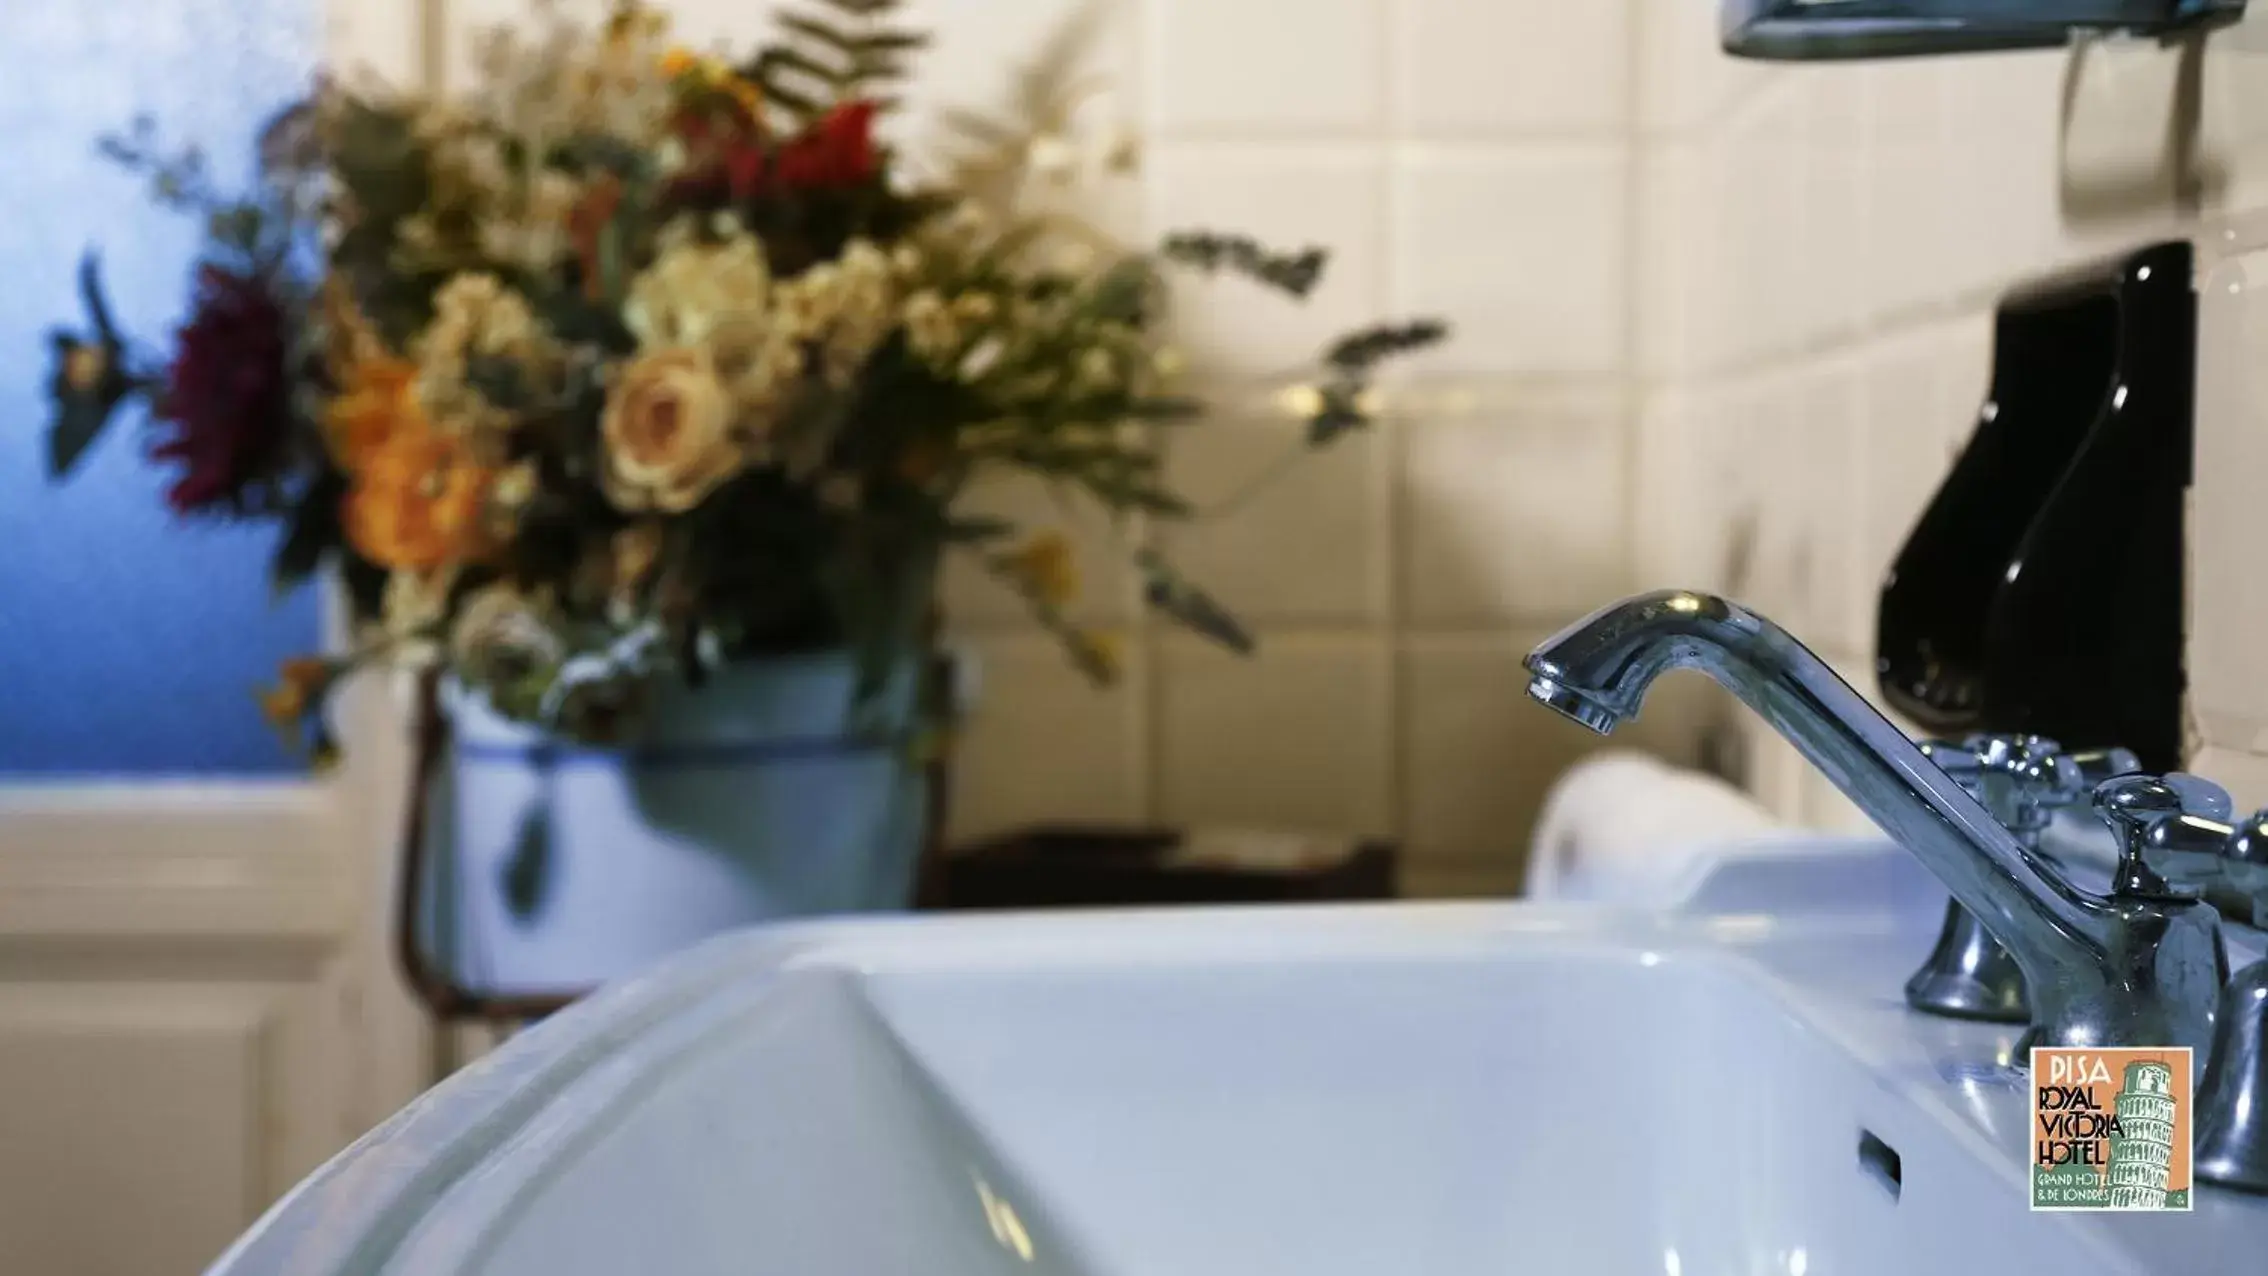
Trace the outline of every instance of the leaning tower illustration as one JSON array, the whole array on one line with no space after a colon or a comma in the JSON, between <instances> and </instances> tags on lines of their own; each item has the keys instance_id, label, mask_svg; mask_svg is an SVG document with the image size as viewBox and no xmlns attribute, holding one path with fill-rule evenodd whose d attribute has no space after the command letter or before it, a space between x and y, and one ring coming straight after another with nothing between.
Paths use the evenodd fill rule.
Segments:
<instances>
[{"instance_id":1,"label":"leaning tower illustration","mask_svg":"<svg viewBox=\"0 0 2268 1276\"><path fill-rule=\"evenodd\" d=\"M2160 1062L2138 1062L2127 1065L2123 1088L2113 1105L2121 1132L2112 1138L2108 1170L2109 1204L2116 1209L2166 1209L2175 1121L2171 1068Z\"/></svg>"}]
</instances>

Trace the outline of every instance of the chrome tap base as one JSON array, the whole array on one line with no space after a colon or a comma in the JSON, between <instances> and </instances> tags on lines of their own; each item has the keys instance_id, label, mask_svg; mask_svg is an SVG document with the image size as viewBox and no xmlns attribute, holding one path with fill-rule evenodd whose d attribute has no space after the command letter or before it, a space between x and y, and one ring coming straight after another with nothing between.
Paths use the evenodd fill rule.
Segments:
<instances>
[{"instance_id":1,"label":"chrome tap base","mask_svg":"<svg viewBox=\"0 0 2268 1276\"><path fill-rule=\"evenodd\" d=\"M2029 1024L2032 1017L2021 970L2010 953L1956 900L1949 900L1941 932L1929 957L1904 986L1907 1005L1920 1012L1951 1018L1999 1023Z\"/></svg>"},{"instance_id":2,"label":"chrome tap base","mask_svg":"<svg viewBox=\"0 0 2268 1276\"><path fill-rule=\"evenodd\" d=\"M2239 973L2223 993L2213 1047L2198 1098L2194 1177L2217 1186L2268 1195L2268 960Z\"/></svg>"}]
</instances>

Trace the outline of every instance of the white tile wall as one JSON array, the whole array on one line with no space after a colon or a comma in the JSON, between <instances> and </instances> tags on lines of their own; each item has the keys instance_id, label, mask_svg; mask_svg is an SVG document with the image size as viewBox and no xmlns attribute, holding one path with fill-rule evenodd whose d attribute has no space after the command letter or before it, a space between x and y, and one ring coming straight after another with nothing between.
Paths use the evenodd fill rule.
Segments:
<instances>
[{"instance_id":1,"label":"white tile wall","mask_svg":"<svg viewBox=\"0 0 2268 1276\"><path fill-rule=\"evenodd\" d=\"M1619 143L1630 116L1630 6L1622 0L1590 0L1572 5L1561 0L1499 0L1485 5L1463 0L1402 0L1394 75L1399 120L1412 131L1433 135L1591 135Z\"/></svg>"},{"instance_id":2,"label":"white tile wall","mask_svg":"<svg viewBox=\"0 0 2268 1276\"><path fill-rule=\"evenodd\" d=\"M1834 358L1802 371L1788 379L1783 441L1763 449L1786 468L1774 500L1767 504L1767 530L1778 517L1786 532L1770 536L1783 555L1789 622L1810 642L1826 650L1849 653L1870 651L1874 640L1874 598L1879 586L1880 570L1868 570L1859 553L1862 520L1854 516L1853 492L1861 487L1859 388L1855 361Z\"/></svg>"},{"instance_id":3,"label":"white tile wall","mask_svg":"<svg viewBox=\"0 0 2268 1276\"><path fill-rule=\"evenodd\" d=\"M1153 236L1191 228L1236 230L1291 249L1317 244L1331 249L1330 267L1320 286L1301 304L1240 278L1182 278L1175 294L1177 336L1198 371L1249 373L1292 369L1311 361L1331 336L1381 316L1389 300L1385 258L1388 214L1385 147L1369 142L1267 142L1234 139L1179 143L1161 142L1152 148L1146 170L1148 232Z\"/></svg>"},{"instance_id":4,"label":"white tile wall","mask_svg":"<svg viewBox=\"0 0 2268 1276\"><path fill-rule=\"evenodd\" d=\"M2260 545L2262 519L2259 480L2268 474L2268 365L2259 357L2268 333L2268 246L2250 235L2227 259L2210 264L2201 282L2202 329L2200 414L2224 427L2200 434L2197 452L2198 481L2192 504L2192 533L2201 547ZM2268 677L2263 677L2263 620L2268 618L2268 573L2261 572L2258 555L2235 547L2231 551L2193 554L2190 643L2193 714L2200 736L2210 745L2268 755ZM2251 795L2268 800L2268 790Z\"/></svg>"},{"instance_id":5,"label":"white tile wall","mask_svg":"<svg viewBox=\"0 0 2268 1276\"><path fill-rule=\"evenodd\" d=\"M1401 431L1405 451L1403 504L1408 516L1403 575L1408 618L1414 626L1456 628L1521 621L1548 623L1573 617L1627 592L1626 441L1622 410L1615 404L1527 421L1507 422L1479 414L1464 419L1418 422Z\"/></svg>"},{"instance_id":6,"label":"white tile wall","mask_svg":"<svg viewBox=\"0 0 2268 1276\"><path fill-rule=\"evenodd\" d=\"M1494 142L1414 145L1398 156L1395 170L1396 226L1393 261L1400 310L1454 315L1460 323L1456 345L1426 358L1430 367L1461 372L1506 371L1548 375L1617 373L1625 368L1629 164L1626 144L1560 144L1517 147Z\"/></svg>"},{"instance_id":7,"label":"white tile wall","mask_svg":"<svg viewBox=\"0 0 2268 1276\"><path fill-rule=\"evenodd\" d=\"M1182 133L1338 138L1374 134L1385 116L1388 70L1381 55L1391 6L1384 0L1182 0L1148 5L1149 122L1163 135Z\"/></svg>"},{"instance_id":8,"label":"white tile wall","mask_svg":"<svg viewBox=\"0 0 2268 1276\"><path fill-rule=\"evenodd\" d=\"M1522 657L1551 631L1538 629L1490 635L1423 637L1407 640L1399 656L1406 704L1400 741L1407 795L1405 834L1419 847L1514 847L1521 844L1552 778L1572 762L1601 746L1599 738L1572 724L1537 715L1526 695Z\"/></svg>"},{"instance_id":9,"label":"white tile wall","mask_svg":"<svg viewBox=\"0 0 2268 1276\"><path fill-rule=\"evenodd\" d=\"M1147 723L1152 675L1147 653L1137 648L1128 653L1126 676L1116 687L1096 688L1070 667L1052 636L1034 633L977 632L958 640L977 663L981 711L968 722L961 748L956 753L949 815L955 828L973 834L1049 819L1140 820L1151 810Z\"/></svg>"},{"instance_id":10,"label":"white tile wall","mask_svg":"<svg viewBox=\"0 0 2268 1276\"><path fill-rule=\"evenodd\" d=\"M1232 420L1182 433L1169 441L1167 476L1174 489L1215 514L1198 523L1161 525L1157 537L1180 568L1244 610L1281 624L1382 628L1392 611L1391 499L1388 437L1377 432L1349 437L1318 454L1307 450L1303 426L1293 420Z\"/></svg>"},{"instance_id":11,"label":"white tile wall","mask_svg":"<svg viewBox=\"0 0 2268 1276\"><path fill-rule=\"evenodd\" d=\"M1393 827L1392 671L1385 646L1360 632L1262 632L1266 659L1247 661L1178 634L1160 643L1157 752L1157 810L1168 821L1370 834L1388 833ZM1297 724L1297 728L1264 735L1254 724Z\"/></svg>"}]
</instances>

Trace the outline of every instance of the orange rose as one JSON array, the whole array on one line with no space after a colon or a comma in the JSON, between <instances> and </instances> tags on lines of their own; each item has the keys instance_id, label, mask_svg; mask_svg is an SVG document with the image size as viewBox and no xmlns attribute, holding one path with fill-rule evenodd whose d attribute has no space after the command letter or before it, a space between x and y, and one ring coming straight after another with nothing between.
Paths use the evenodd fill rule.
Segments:
<instances>
[{"instance_id":1,"label":"orange rose","mask_svg":"<svg viewBox=\"0 0 2268 1276\"><path fill-rule=\"evenodd\" d=\"M673 514L691 509L741 468L748 456L731 431L731 404L705 349L676 349L644 354L628 365L609 397L600 425L605 454L604 487L612 503L628 513L652 509Z\"/></svg>"},{"instance_id":2,"label":"orange rose","mask_svg":"<svg viewBox=\"0 0 2268 1276\"><path fill-rule=\"evenodd\" d=\"M362 461L343 505L342 520L347 540L369 561L396 570L424 572L478 557L488 547L482 519L494 474L474 462L460 441L421 426L397 431L373 448Z\"/></svg>"},{"instance_id":3,"label":"orange rose","mask_svg":"<svg viewBox=\"0 0 2268 1276\"><path fill-rule=\"evenodd\" d=\"M329 443L337 463L350 474L361 472L373 454L399 432L424 432L427 423L412 391L417 369L410 361L372 353L356 360L345 372L343 391L328 406L325 417Z\"/></svg>"}]
</instances>

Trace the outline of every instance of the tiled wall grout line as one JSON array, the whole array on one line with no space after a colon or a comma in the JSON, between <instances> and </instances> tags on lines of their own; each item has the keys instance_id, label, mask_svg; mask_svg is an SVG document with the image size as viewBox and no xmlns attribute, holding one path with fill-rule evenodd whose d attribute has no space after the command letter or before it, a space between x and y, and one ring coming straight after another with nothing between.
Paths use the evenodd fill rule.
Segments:
<instances>
[{"instance_id":1,"label":"tiled wall grout line","mask_svg":"<svg viewBox=\"0 0 2268 1276\"><path fill-rule=\"evenodd\" d=\"M1394 416L1377 427L1384 433L1374 483L1384 485L1377 497L1381 502L1381 531L1386 543L1378 568L1384 572L1381 593L1383 612L1378 640L1383 644L1385 711L1383 720L1388 742L1384 831L1406 847L1411 840L1410 795L1413 778L1407 743L1412 726L1410 679L1401 643L1408 600L1405 568L1410 534L1406 512L1406 422ZM1410 59L1403 43L1413 38L1407 20L1397 22L1394 6L1381 5L1380 19L1387 26L1380 44L1386 58L1387 109L1382 130L1391 138L1383 146L1387 176L1383 228L1388 294L1396 310L1402 309L1409 282L1402 277L1405 267L1400 250L1409 213L1403 173L1409 147L1398 138L1409 102L1409 86L1403 82Z\"/></svg>"},{"instance_id":2,"label":"tiled wall grout line","mask_svg":"<svg viewBox=\"0 0 2268 1276\"><path fill-rule=\"evenodd\" d=\"M1646 268L1653 260L1647 246L1652 220L1640 202L1649 155L1642 135L1647 114L1645 43L1648 29L1644 0L1630 0L1622 53L1626 69L1623 88L1622 173L1623 239L1622 335L1620 428L1622 433L1623 472L1620 495L1624 523L1623 588L1630 588L1640 575L1638 568L1643 434L1638 426L1643 405L1637 381L1646 360L1644 298L1647 294Z\"/></svg>"},{"instance_id":3,"label":"tiled wall grout line","mask_svg":"<svg viewBox=\"0 0 2268 1276\"><path fill-rule=\"evenodd\" d=\"M1789 347L1694 370L1681 378L1675 374L1648 381L1646 385L1706 388L1769 376L1818 364L1845 354L1862 351L1871 346L1895 342L1935 328L1948 327L1992 312L1997 304L1998 290L1978 292L1901 309L1880 321Z\"/></svg>"},{"instance_id":4,"label":"tiled wall grout line","mask_svg":"<svg viewBox=\"0 0 2268 1276\"><path fill-rule=\"evenodd\" d=\"M1152 620L1138 580L1127 583L1137 594L1130 602L1134 640L1127 645L1143 652L1140 695L1134 698L1126 765L1135 770L1128 778L1136 809L1152 824L1163 822L1161 782L1164 766L1164 733L1161 728L1166 690L1165 654L1162 627ZM1153 112L1156 15L1154 0L1109 0L1137 11L1121 24L1129 43L1127 77L1136 87L1135 119L1148 119ZM1145 190L1143 220L1146 231L1157 229L1148 225L1147 194ZM1146 136L1143 170L1146 185L1149 155ZM1155 536L1155 529L1145 519L1146 534Z\"/></svg>"}]
</instances>

